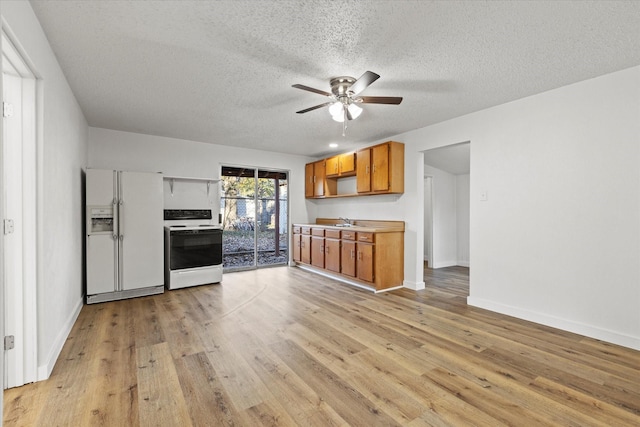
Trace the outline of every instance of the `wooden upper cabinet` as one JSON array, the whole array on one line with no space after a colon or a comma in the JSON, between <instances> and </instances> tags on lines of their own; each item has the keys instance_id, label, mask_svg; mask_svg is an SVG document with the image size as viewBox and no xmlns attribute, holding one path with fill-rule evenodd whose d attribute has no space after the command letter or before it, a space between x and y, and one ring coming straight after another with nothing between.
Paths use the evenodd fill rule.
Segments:
<instances>
[{"instance_id":1,"label":"wooden upper cabinet","mask_svg":"<svg viewBox=\"0 0 640 427\"><path fill-rule=\"evenodd\" d=\"M357 175L357 189L358 193L404 193L404 144L393 142L386 142L358 152Z\"/></svg>"},{"instance_id":2,"label":"wooden upper cabinet","mask_svg":"<svg viewBox=\"0 0 640 427\"><path fill-rule=\"evenodd\" d=\"M338 176L339 174L339 156L333 156L335 157L328 158L326 161L326 166L325 170L326 172L326 176Z\"/></svg>"},{"instance_id":3,"label":"wooden upper cabinet","mask_svg":"<svg viewBox=\"0 0 640 427\"><path fill-rule=\"evenodd\" d=\"M371 182L372 191L376 192L383 191L388 191L390 187L389 178L389 146L386 144L371 148L372 165Z\"/></svg>"},{"instance_id":4,"label":"wooden upper cabinet","mask_svg":"<svg viewBox=\"0 0 640 427\"><path fill-rule=\"evenodd\" d=\"M314 163L310 163L305 165L305 198L314 197Z\"/></svg>"},{"instance_id":5,"label":"wooden upper cabinet","mask_svg":"<svg viewBox=\"0 0 640 427\"><path fill-rule=\"evenodd\" d=\"M371 191L371 148L366 148L368 149L359 150L356 155L357 160L356 173L356 184L358 193L365 193Z\"/></svg>"},{"instance_id":6,"label":"wooden upper cabinet","mask_svg":"<svg viewBox=\"0 0 640 427\"><path fill-rule=\"evenodd\" d=\"M390 141L360 150L356 152L346 153L311 163L306 165L305 173L306 177L305 197L310 198L339 197L391 193L404 193L404 144L397 142ZM356 175L356 193L350 194L337 194L337 186L339 179Z\"/></svg>"},{"instance_id":7,"label":"wooden upper cabinet","mask_svg":"<svg viewBox=\"0 0 640 427\"><path fill-rule=\"evenodd\" d=\"M325 162L326 161L322 160L314 163L314 196L321 196L325 195Z\"/></svg>"},{"instance_id":8,"label":"wooden upper cabinet","mask_svg":"<svg viewBox=\"0 0 640 427\"><path fill-rule=\"evenodd\" d=\"M356 170L355 159L355 152L347 153L339 155L334 156L330 158L326 159L326 177L344 177L351 176L355 175Z\"/></svg>"},{"instance_id":9,"label":"wooden upper cabinet","mask_svg":"<svg viewBox=\"0 0 640 427\"><path fill-rule=\"evenodd\" d=\"M316 162L305 164L305 198L322 197L328 194L334 194L335 192L333 183L328 183L326 179L326 160L321 160Z\"/></svg>"}]
</instances>

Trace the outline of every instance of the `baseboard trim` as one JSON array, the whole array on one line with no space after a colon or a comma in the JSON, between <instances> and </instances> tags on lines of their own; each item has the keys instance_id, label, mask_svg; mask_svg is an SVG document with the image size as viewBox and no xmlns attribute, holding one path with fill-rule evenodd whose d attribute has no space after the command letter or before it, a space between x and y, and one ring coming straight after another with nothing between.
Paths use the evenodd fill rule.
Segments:
<instances>
[{"instance_id":1,"label":"baseboard trim","mask_svg":"<svg viewBox=\"0 0 640 427\"><path fill-rule=\"evenodd\" d=\"M421 290L425 289L425 282L423 281L417 282L405 280L403 282L403 287L413 290Z\"/></svg>"},{"instance_id":2,"label":"baseboard trim","mask_svg":"<svg viewBox=\"0 0 640 427\"><path fill-rule=\"evenodd\" d=\"M458 261L457 264L458 266L467 267L467 268L470 267L470 263L467 261Z\"/></svg>"},{"instance_id":3,"label":"baseboard trim","mask_svg":"<svg viewBox=\"0 0 640 427\"><path fill-rule=\"evenodd\" d=\"M432 266L432 268L436 269L441 268L457 266L459 262L455 261L445 261L443 262L434 262Z\"/></svg>"},{"instance_id":4,"label":"baseboard trim","mask_svg":"<svg viewBox=\"0 0 640 427\"><path fill-rule=\"evenodd\" d=\"M582 323L556 317L516 307L506 305L490 301L469 296L466 301L468 305L484 309L555 328L629 348L636 350L640 350L640 337L632 336Z\"/></svg>"},{"instance_id":5,"label":"baseboard trim","mask_svg":"<svg viewBox=\"0 0 640 427\"><path fill-rule=\"evenodd\" d=\"M84 303L84 295L78 301L74 309L63 326L55 340L43 365L38 365L37 381L47 380L50 376L52 371L64 345L70 333L73 326L79 315Z\"/></svg>"}]
</instances>

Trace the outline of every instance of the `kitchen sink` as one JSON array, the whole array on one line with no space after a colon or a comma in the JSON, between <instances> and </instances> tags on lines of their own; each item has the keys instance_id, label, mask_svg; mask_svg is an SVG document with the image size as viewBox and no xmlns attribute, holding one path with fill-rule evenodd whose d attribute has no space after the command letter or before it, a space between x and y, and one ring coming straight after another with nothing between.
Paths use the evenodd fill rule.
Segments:
<instances>
[{"instance_id":1,"label":"kitchen sink","mask_svg":"<svg viewBox=\"0 0 640 427\"><path fill-rule=\"evenodd\" d=\"M338 224L334 224L334 226L339 227L343 227L347 228L348 227L352 227L352 224L342 223Z\"/></svg>"}]
</instances>

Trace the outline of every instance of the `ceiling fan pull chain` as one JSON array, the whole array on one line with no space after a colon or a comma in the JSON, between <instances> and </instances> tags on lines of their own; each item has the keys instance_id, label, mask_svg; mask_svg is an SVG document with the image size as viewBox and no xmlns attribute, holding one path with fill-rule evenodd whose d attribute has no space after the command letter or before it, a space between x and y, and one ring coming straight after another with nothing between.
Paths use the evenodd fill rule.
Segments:
<instances>
[{"instance_id":1,"label":"ceiling fan pull chain","mask_svg":"<svg viewBox=\"0 0 640 427\"><path fill-rule=\"evenodd\" d=\"M343 104L343 112L344 116L343 125L343 130L342 135L344 138L346 134L347 122L347 111L345 106Z\"/></svg>"}]
</instances>

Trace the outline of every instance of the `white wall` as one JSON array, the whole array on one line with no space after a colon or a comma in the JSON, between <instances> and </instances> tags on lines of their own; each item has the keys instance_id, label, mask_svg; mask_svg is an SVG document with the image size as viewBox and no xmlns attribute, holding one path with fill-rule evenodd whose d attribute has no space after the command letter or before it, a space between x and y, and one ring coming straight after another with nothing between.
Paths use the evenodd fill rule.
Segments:
<instances>
[{"instance_id":1,"label":"white wall","mask_svg":"<svg viewBox=\"0 0 640 427\"><path fill-rule=\"evenodd\" d=\"M408 205L422 206L424 166L420 151L464 141L471 141L470 255L473 259L469 303L474 305L631 347L640 349L640 84L640 66L571 85L393 137L406 143L406 179L409 183L401 200L388 212L403 211L409 236L405 246L405 276L416 282L421 274L423 213ZM489 200L481 202L478 195L487 190Z\"/></svg>"},{"instance_id":2,"label":"white wall","mask_svg":"<svg viewBox=\"0 0 640 427\"><path fill-rule=\"evenodd\" d=\"M451 266L469 266L469 196L470 174L455 175L428 165L424 165L424 174L432 178L433 254L429 260L429 267L434 268L441 268ZM424 236L425 260L428 241L430 230L424 228ZM426 211L429 207L429 202L425 200L424 225L428 223L428 217L430 213ZM425 198L428 193L425 188Z\"/></svg>"},{"instance_id":3,"label":"white wall","mask_svg":"<svg viewBox=\"0 0 640 427\"><path fill-rule=\"evenodd\" d=\"M456 241L457 265L468 267L470 266L470 209L470 174L456 175Z\"/></svg>"},{"instance_id":4,"label":"white wall","mask_svg":"<svg viewBox=\"0 0 640 427\"><path fill-rule=\"evenodd\" d=\"M290 222L307 222L315 218L315 210L313 205L304 200L304 165L312 159L306 157L205 143L96 128L89 128L89 156L88 165L92 168L108 168L137 171L161 172L169 176L197 177L202 178L219 178L221 165L242 165L276 169L289 171L289 188Z\"/></svg>"},{"instance_id":5,"label":"white wall","mask_svg":"<svg viewBox=\"0 0 640 427\"><path fill-rule=\"evenodd\" d=\"M87 162L87 123L28 1L16 2L3 2L2 9L3 26L21 51L26 54L32 68L39 79L38 96L40 123L38 130L39 145L38 160L38 242L37 293L38 379L44 379L48 377L73 323L82 306L83 298L83 194L82 170Z\"/></svg>"}]
</instances>

